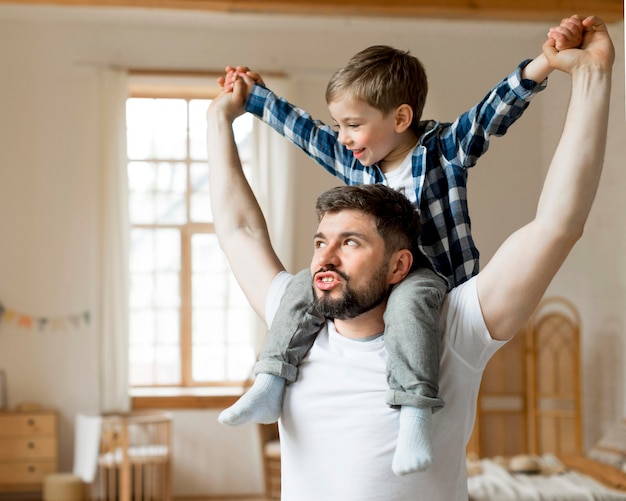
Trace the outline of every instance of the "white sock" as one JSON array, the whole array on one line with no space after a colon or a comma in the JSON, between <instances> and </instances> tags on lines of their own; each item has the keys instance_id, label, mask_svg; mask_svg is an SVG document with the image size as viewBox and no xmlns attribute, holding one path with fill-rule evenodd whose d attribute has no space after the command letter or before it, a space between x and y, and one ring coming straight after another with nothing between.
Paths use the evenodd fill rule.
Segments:
<instances>
[{"instance_id":1,"label":"white sock","mask_svg":"<svg viewBox=\"0 0 626 501\"><path fill-rule=\"evenodd\" d=\"M230 407L221 412L217 419L220 423L232 426L237 426L249 423L258 423L269 424L277 421L280 416L282 409L283 390L285 385L285 379L271 374L260 373L256 377L252 387L239 399Z\"/></svg>"},{"instance_id":2,"label":"white sock","mask_svg":"<svg viewBox=\"0 0 626 501\"><path fill-rule=\"evenodd\" d=\"M433 456L431 437L432 429L432 408L419 408L405 405L400 408L398 439L392 465L392 469L396 475L403 475L414 472L426 470L431 465Z\"/></svg>"}]
</instances>

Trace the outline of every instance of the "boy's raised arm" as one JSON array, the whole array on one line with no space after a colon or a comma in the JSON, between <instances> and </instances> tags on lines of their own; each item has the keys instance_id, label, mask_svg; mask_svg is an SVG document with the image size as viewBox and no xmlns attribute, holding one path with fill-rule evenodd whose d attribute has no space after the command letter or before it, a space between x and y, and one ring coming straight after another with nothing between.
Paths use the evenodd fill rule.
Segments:
<instances>
[{"instance_id":1,"label":"boy's raised arm","mask_svg":"<svg viewBox=\"0 0 626 501\"><path fill-rule=\"evenodd\" d=\"M573 15L568 18L563 19L558 26L551 27L548 33L548 38L554 40L556 49L559 51L579 47L581 43L584 29L581 18L577 15ZM522 77L540 83L546 79L554 69L550 64L543 52L528 64L522 71Z\"/></svg>"}]
</instances>

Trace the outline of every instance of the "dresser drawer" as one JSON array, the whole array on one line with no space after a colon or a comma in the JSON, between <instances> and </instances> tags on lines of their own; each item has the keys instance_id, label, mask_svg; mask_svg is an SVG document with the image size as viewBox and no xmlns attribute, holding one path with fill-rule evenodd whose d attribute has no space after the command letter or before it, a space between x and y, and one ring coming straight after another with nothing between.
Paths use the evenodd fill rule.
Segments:
<instances>
[{"instance_id":1,"label":"dresser drawer","mask_svg":"<svg viewBox=\"0 0 626 501\"><path fill-rule=\"evenodd\" d=\"M56 435L56 415L48 413L47 414L29 413L18 413L14 414L0 415L0 437L32 436L35 435Z\"/></svg>"},{"instance_id":2,"label":"dresser drawer","mask_svg":"<svg viewBox=\"0 0 626 501\"><path fill-rule=\"evenodd\" d=\"M37 437L29 438L25 437L13 438L0 438L0 461L9 460L47 459L52 459L56 457L57 453L57 439L52 437Z\"/></svg>"},{"instance_id":3,"label":"dresser drawer","mask_svg":"<svg viewBox=\"0 0 626 501\"><path fill-rule=\"evenodd\" d=\"M41 484L46 475L57 471L57 463L54 461L31 461L33 462L13 463L0 463L0 488L2 485L29 484Z\"/></svg>"},{"instance_id":4,"label":"dresser drawer","mask_svg":"<svg viewBox=\"0 0 626 501\"><path fill-rule=\"evenodd\" d=\"M44 478L49 474L58 471L58 444L57 415L55 411L49 410L37 410L33 411L10 411L0 412L0 493L41 490Z\"/></svg>"}]
</instances>

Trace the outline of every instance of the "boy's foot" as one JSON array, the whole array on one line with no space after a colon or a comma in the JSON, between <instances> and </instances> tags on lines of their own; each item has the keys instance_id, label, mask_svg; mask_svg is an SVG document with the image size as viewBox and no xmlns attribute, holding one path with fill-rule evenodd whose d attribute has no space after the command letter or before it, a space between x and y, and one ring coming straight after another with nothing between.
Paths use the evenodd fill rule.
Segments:
<instances>
[{"instance_id":1,"label":"boy's foot","mask_svg":"<svg viewBox=\"0 0 626 501\"><path fill-rule=\"evenodd\" d=\"M432 408L418 408L405 405L401 407L397 445L392 464L392 469L397 476L425 470L432 464L433 453L431 440L432 428Z\"/></svg>"},{"instance_id":2,"label":"boy's foot","mask_svg":"<svg viewBox=\"0 0 626 501\"><path fill-rule=\"evenodd\" d=\"M269 424L277 421L282 411L282 405L283 391L285 384L285 379L271 374L261 373L257 375L253 384L247 392L234 404L220 413L218 420L220 423L232 426L237 426L249 423L256 423Z\"/></svg>"}]
</instances>

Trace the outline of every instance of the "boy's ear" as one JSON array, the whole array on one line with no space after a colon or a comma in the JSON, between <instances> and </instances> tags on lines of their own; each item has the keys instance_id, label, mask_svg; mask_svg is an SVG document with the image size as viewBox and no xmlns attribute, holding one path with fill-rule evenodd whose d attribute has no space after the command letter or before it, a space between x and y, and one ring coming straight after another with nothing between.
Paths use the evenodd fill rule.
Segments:
<instances>
[{"instance_id":1,"label":"boy's ear","mask_svg":"<svg viewBox=\"0 0 626 501\"><path fill-rule=\"evenodd\" d=\"M410 128L413 118L413 111L411 107L407 104L401 104L396 110L396 132L401 133Z\"/></svg>"}]
</instances>

